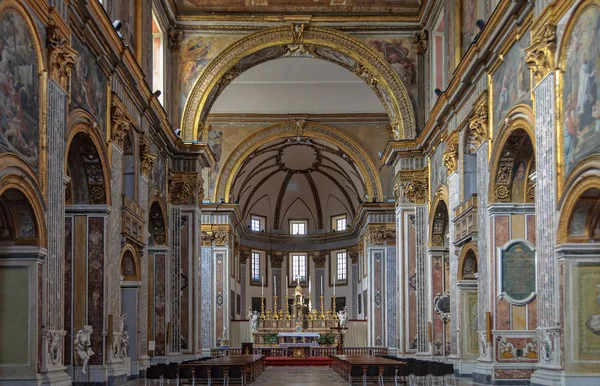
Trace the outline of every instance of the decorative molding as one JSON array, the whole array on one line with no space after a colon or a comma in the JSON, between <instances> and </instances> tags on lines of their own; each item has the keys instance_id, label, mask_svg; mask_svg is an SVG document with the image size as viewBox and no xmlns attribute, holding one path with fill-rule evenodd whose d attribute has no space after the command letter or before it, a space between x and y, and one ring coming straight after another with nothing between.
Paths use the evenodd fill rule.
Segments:
<instances>
[{"instance_id":1,"label":"decorative molding","mask_svg":"<svg viewBox=\"0 0 600 386\"><path fill-rule=\"evenodd\" d=\"M426 52L428 48L428 32L427 30L423 30L414 33L412 43L413 41L413 46L418 55L424 55Z\"/></svg>"},{"instance_id":2,"label":"decorative molding","mask_svg":"<svg viewBox=\"0 0 600 386\"><path fill-rule=\"evenodd\" d=\"M315 268L325 268L326 258L326 256L327 255L316 252L313 256L312 258L315 266Z\"/></svg>"},{"instance_id":3,"label":"decorative molding","mask_svg":"<svg viewBox=\"0 0 600 386\"><path fill-rule=\"evenodd\" d=\"M526 51L526 63L533 72L536 80L536 84L540 82L547 74L555 70L555 58L557 38L556 33L556 24L546 23L537 37L534 38L533 43Z\"/></svg>"},{"instance_id":4,"label":"decorative molding","mask_svg":"<svg viewBox=\"0 0 600 386\"><path fill-rule=\"evenodd\" d=\"M349 259L350 257L351 263L352 264L358 264L359 254L358 246L352 246L348 248L347 249Z\"/></svg>"},{"instance_id":5,"label":"decorative molding","mask_svg":"<svg viewBox=\"0 0 600 386\"><path fill-rule=\"evenodd\" d=\"M141 171L144 176L150 178L155 161L157 156L151 152L151 147L149 142L145 139L143 139L140 144L140 161Z\"/></svg>"},{"instance_id":6,"label":"decorative molding","mask_svg":"<svg viewBox=\"0 0 600 386\"><path fill-rule=\"evenodd\" d=\"M294 43L302 43L304 39L304 33L305 25L307 25L303 23L299 24L294 23L290 25L291 36L293 44Z\"/></svg>"},{"instance_id":7,"label":"decorative molding","mask_svg":"<svg viewBox=\"0 0 600 386\"><path fill-rule=\"evenodd\" d=\"M365 234L365 240L368 245L385 245L383 244L391 245L395 244L396 233L395 228L390 228L385 225L368 225Z\"/></svg>"},{"instance_id":8,"label":"decorative molding","mask_svg":"<svg viewBox=\"0 0 600 386\"><path fill-rule=\"evenodd\" d=\"M63 35L58 27L54 26L47 27L47 39L48 59L50 75L64 90L68 90L69 78L71 73L75 66L77 51L70 47L68 38Z\"/></svg>"},{"instance_id":9,"label":"decorative molding","mask_svg":"<svg viewBox=\"0 0 600 386\"><path fill-rule=\"evenodd\" d=\"M428 199L428 177L427 168L420 170L402 170L397 173L394 179L394 194L396 205L401 204L424 204Z\"/></svg>"},{"instance_id":10,"label":"decorative molding","mask_svg":"<svg viewBox=\"0 0 600 386\"><path fill-rule=\"evenodd\" d=\"M282 264L284 259L283 254L283 252L277 251L278 252L274 252L271 256L271 268L282 268Z\"/></svg>"},{"instance_id":11,"label":"decorative molding","mask_svg":"<svg viewBox=\"0 0 600 386\"><path fill-rule=\"evenodd\" d=\"M178 172L170 171L169 180L169 195L171 204L176 205L200 205L203 198L203 192L202 185L203 181L200 173L194 172Z\"/></svg>"}]
</instances>

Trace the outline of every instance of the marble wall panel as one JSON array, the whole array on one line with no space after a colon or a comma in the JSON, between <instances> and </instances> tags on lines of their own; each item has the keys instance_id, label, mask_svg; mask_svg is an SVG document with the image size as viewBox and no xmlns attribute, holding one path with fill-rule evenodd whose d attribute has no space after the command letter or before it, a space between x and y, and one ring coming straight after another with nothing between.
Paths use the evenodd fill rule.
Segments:
<instances>
[{"instance_id":1,"label":"marble wall panel","mask_svg":"<svg viewBox=\"0 0 600 386\"><path fill-rule=\"evenodd\" d=\"M407 240L407 256L405 257L407 261L407 296L408 300L406 308L408 331L408 336L409 342L407 347L409 351L415 351L417 348L417 309L416 286L416 220L414 215L409 215L407 224L404 225L408 231Z\"/></svg>"},{"instance_id":2,"label":"marble wall panel","mask_svg":"<svg viewBox=\"0 0 600 386\"><path fill-rule=\"evenodd\" d=\"M68 366L68 365L72 364L72 343L74 338L71 323L73 300L72 292L73 268L73 217L65 217L65 241L64 239L65 246L64 250L65 254L64 265L65 269L64 278L64 301L63 305L64 311L64 330L66 330L64 349L64 364Z\"/></svg>"},{"instance_id":3,"label":"marble wall panel","mask_svg":"<svg viewBox=\"0 0 600 386\"><path fill-rule=\"evenodd\" d=\"M223 331L224 315L225 311L224 302L225 293L223 276L225 275L225 271L224 267L225 263L225 254L224 250L219 252L215 253L215 259L216 269L215 276L216 296L214 300L215 304L215 316L214 337L221 337Z\"/></svg>"},{"instance_id":4,"label":"marble wall panel","mask_svg":"<svg viewBox=\"0 0 600 386\"><path fill-rule=\"evenodd\" d=\"M182 349L191 349L191 342L189 339L189 332L190 298L190 292L189 283L192 274L189 265L189 255L190 251L189 238L189 232L190 222L187 220L181 229L181 263L182 280L181 284L182 288L181 295L180 326L181 330L180 331L182 337Z\"/></svg>"},{"instance_id":5,"label":"marble wall panel","mask_svg":"<svg viewBox=\"0 0 600 386\"><path fill-rule=\"evenodd\" d=\"M494 369L494 379L523 379L527 380L531 378L531 374L533 373L534 369Z\"/></svg>"},{"instance_id":6,"label":"marble wall panel","mask_svg":"<svg viewBox=\"0 0 600 386\"><path fill-rule=\"evenodd\" d=\"M87 278L88 286L87 290L88 318L87 323L92 327L93 331L91 338L91 347L95 354L90 358L89 365L101 365L103 361L103 334L104 326L103 322L104 312L104 250L105 246L104 221L104 217L90 217L88 220L88 267Z\"/></svg>"},{"instance_id":7,"label":"marble wall panel","mask_svg":"<svg viewBox=\"0 0 600 386\"><path fill-rule=\"evenodd\" d=\"M398 296L396 261L396 247L388 247L386 251L386 259L385 263L386 281L385 285L386 293L385 306L386 304L386 322L385 324L387 329L386 333L387 343L387 347L398 347L397 336L398 338L397 318Z\"/></svg>"},{"instance_id":8,"label":"marble wall panel","mask_svg":"<svg viewBox=\"0 0 600 386\"><path fill-rule=\"evenodd\" d=\"M383 327L384 321L384 288L383 277L384 273L383 269L384 265L384 250L372 250L371 253L373 264L373 291L374 319L374 346L382 346L384 343L384 331Z\"/></svg>"},{"instance_id":9,"label":"marble wall panel","mask_svg":"<svg viewBox=\"0 0 600 386\"><path fill-rule=\"evenodd\" d=\"M156 254L155 257L155 306L154 310L155 314L155 334L154 338L156 343L155 355L160 356L166 355L166 275L166 254Z\"/></svg>"}]
</instances>

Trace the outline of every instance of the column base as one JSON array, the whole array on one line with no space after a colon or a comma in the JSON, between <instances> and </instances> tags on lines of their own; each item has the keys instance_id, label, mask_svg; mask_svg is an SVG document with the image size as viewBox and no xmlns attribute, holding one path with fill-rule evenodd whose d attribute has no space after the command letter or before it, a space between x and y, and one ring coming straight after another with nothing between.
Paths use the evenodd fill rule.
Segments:
<instances>
[{"instance_id":1,"label":"column base","mask_svg":"<svg viewBox=\"0 0 600 386\"><path fill-rule=\"evenodd\" d=\"M150 367L150 363L151 361L149 356L145 355L138 358L138 369L137 378L142 378L142 379L146 377L146 370ZM133 378L134 374L132 374Z\"/></svg>"},{"instance_id":2,"label":"column base","mask_svg":"<svg viewBox=\"0 0 600 386\"><path fill-rule=\"evenodd\" d=\"M479 363L475 360L460 360L454 364L455 372L458 376L472 376L474 371L474 367Z\"/></svg>"},{"instance_id":3,"label":"column base","mask_svg":"<svg viewBox=\"0 0 600 386\"><path fill-rule=\"evenodd\" d=\"M473 367L472 375L473 383L492 384L492 379L493 367L491 363L477 362Z\"/></svg>"},{"instance_id":4,"label":"column base","mask_svg":"<svg viewBox=\"0 0 600 386\"><path fill-rule=\"evenodd\" d=\"M72 367L68 368L67 373L71 375L73 382L71 383L75 386L79 385L84 386L112 386L126 382L128 377L128 370L124 365L122 361L121 362L103 365L88 366L86 375L82 372L81 367Z\"/></svg>"},{"instance_id":5,"label":"column base","mask_svg":"<svg viewBox=\"0 0 600 386\"><path fill-rule=\"evenodd\" d=\"M22 378L17 377L8 379L5 378L0 380L0 385L5 386L37 386L42 385L42 380L39 374L31 379L26 377Z\"/></svg>"}]
</instances>

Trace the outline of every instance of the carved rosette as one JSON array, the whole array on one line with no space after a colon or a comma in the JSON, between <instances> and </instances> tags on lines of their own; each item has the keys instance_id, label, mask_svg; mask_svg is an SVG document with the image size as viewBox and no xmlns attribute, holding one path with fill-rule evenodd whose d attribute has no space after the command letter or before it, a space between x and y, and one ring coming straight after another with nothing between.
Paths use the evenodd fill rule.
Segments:
<instances>
[{"instance_id":1,"label":"carved rosette","mask_svg":"<svg viewBox=\"0 0 600 386\"><path fill-rule=\"evenodd\" d=\"M312 258L315 266L315 268L325 268L326 258L325 254L315 253Z\"/></svg>"},{"instance_id":2,"label":"carved rosette","mask_svg":"<svg viewBox=\"0 0 600 386\"><path fill-rule=\"evenodd\" d=\"M424 55L426 52L428 48L428 31L426 30L422 30L424 31L419 31L414 33L413 38L413 45L416 52L420 55Z\"/></svg>"},{"instance_id":3,"label":"carved rosette","mask_svg":"<svg viewBox=\"0 0 600 386\"><path fill-rule=\"evenodd\" d=\"M62 88L66 90L68 87L69 76L74 68L77 51L70 47L69 41L56 26L51 26L47 28L47 43L49 68L51 77L57 81Z\"/></svg>"},{"instance_id":4,"label":"carved rosette","mask_svg":"<svg viewBox=\"0 0 600 386\"><path fill-rule=\"evenodd\" d=\"M384 225L368 225L365 235L365 239L368 245L385 245L383 244L391 245L395 244L395 229L388 228Z\"/></svg>"},{"instance_id":5,"label":"carved rosette","mask_svg":"<svg viewBox=\"0 0 600 386\"><path fill-rule=\"evenodd\" d=\"M283 255L282 252L274 252L271 256L271 268L282 268L283 259Z\"/></svg>"},{"instance_id":6,"label":"carved rosette","mask_svg":"<svg viewBox=\"0 0 600 386\"><path fill-rule=\"evenodd\" d=\"M141 171L144 176L149 177L151 173L156 159L156 155L151 153L151 149L150 145L147 141L143 141L140 145L140 155Z\"/></svg>"},{"instance_id":7,"label":"carved rosette","mask_svg":"<svg viewBox=\"0 0 600 386\"><path fill-rule=\"evenodd\" d=\"M533 72L536 80L536 84L540 82L548 73L555 70L555 56L557 39L556 34L556 25L552 24L545 24L533 41L533 43L526 51L526 63Z\"/></svg>"},{"instance_id":8,"label":"carved rosette","mask_svg":"<svg viewBox=\"0 0 600 386\"><path fill-rule=\"evenodd\" d=\"M171 171L169 178L169 191L171 204L176 205L200 205L203 196L202 189L202 179L199 172L175 172Z\"/></svg>"},{"instance_id":9,"label":"carved rosette","mask_svg":"<svg viewBox=\"0 0 600 386\"><path fill-rule=\"evenodd\" d=\"M474 150L478 148L488 137L488 105L486 100L484 98L484 102L479 105L475 108L474 114L469 119L469 141L472 149Z\"/></svg>"},{"instance_id":10,"label":"carved rosette","mask_svg":"<svg viewBox=\"0 0 600 386\"><path fill-rule=\"evenodd\" d=\"M449 141L443 154L443 162L447 169L449 176L456 171L458 166L458 144L456 138L454 138Z\"/></svg>"},{"instance_id":11,"label":"carved rosette","mask_svg":"<svg viewBox=\"0 0 600 386\"><path fill-rule=\"evenodd\" d=\"M128 131L129 131L134 124L125 107L119 99L118 99L114 93L111 102L111 117L112 139L114 143L122 149L123 149L124 145L124 141Z\"/></svg>"},{"instance_id":12,"label":"carved rosette","mask_svg":"<svg viewBox=\"0 0 600 386\"><path fill-rule=\"evenodd\" d=\"M168 48L173 52L179 52L180 48L180 45L183 38L183 31L171 28L168 32Z\"/></svg>"}]
</instances>

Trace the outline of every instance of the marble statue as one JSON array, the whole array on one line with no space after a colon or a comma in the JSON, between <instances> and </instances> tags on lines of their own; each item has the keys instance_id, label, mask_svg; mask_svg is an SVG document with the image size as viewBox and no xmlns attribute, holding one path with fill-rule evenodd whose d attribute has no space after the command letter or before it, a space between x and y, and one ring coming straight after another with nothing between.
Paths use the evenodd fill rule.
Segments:
<instances>
[{"instance_id":1,"label":"marble statue","mask_svg":"<svg viewBox=\"0 0 600 386\"><path fill-rule=\"evenodd\" d=\"M222 339L224 340L228 340L228 330L227 326L223 326Z\"/></svg>"},{"instance_id":2,"label":"marble statue","mask_svg":"<svg viewBox=\"0 0 600 386\"><path fill-rule=\"evenodd\" d=\"M121 345L121 353L122 357L128 357L128 349L129 339L127 331L123 331L122 333L120 345Z\"/></svg>"},{"instance_id":3,"label":"marble statue","mask_svg":"<svg viewBox=\"0 0 600 386\"><path fill-rule=\"evenodd\" d=\"M257 311L254 311L250 320L251 332L253 333L257 333L258 331L258 322L259 316Z\"/></svg>"},{"instance_id":4,"label":"marble statue","mask_svg":"<svg viewBox=\"0 0 600 386\"><path fill-rule=\"evenodd\" d=\"M340 328L345 328L347 324L348 318L347 312L347 308L345 306L344 309L336 312L339 320L340 326Z\"/></svg>"},{"instance_id":5,"label":"marble statue","mask_svg":"<svg viewBox=\"0 0 600 386\"><path fill-rule=\"evenodd\" d=\"M86 375L86 367L89 360L94 354L93 350L91 348L91 339L92 327L89 325L84 325L82 330L78 330L75 337L74 343L74 347L77 354L82 362L82 372Z\"/></svg>"},{"instance_id":6,"label":"marble statue","mask_svg":"<svg viewBox=\"0 0 600 386\"><path fill-rule=\"evenodd\" d=\"M120 324L120 330L118 331L122 332L125 331L124 328L124 321L127 317L127 314L124 313L120 315L119 326Z\"/></svg>"}]
</instances>

